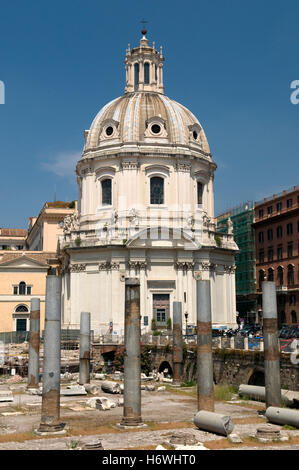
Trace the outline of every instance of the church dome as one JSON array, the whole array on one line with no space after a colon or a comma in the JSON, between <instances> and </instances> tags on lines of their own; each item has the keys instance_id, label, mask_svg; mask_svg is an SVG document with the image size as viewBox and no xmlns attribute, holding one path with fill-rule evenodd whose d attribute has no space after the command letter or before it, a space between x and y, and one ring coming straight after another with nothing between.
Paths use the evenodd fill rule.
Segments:
<instances>
[{"instance_id":1,"label":"church dome","mask_svg":"<svg viewBox=\"0 0 299 470\"><path fill-rule=\"evenodd\" d=\"M139 143L144 143L187 146L206 154L210 153L208 143L202 127L196 117L185 107L161 93L150 91L138 91L134 92L128 92L112 101L102 108L95 118L88 134L85 151L113 145Z\"/></svg>"},{"instance_id":2,"label":"church dome","mask_svg":"<svg viewBox=\"0 0 299 470\"><path fill-rule=\"evenodd\" d=\"M124 95L113 100L104 106L95 117L89 130L85 131L85 145L83 153L83 158L99 155L106 151L110 153L120 147L122 152L135 145L166 148L172 153L179 152L191 154L211 160L209 145L203 129L198 120L188 109L175 101L164 95L163 76L163 65L164 59L161 47L159 52L153 47L149 46L147 38L143 35L139 46L131 50L129 46L126 52L126 85Z\"/></svg>"}]
</instances>

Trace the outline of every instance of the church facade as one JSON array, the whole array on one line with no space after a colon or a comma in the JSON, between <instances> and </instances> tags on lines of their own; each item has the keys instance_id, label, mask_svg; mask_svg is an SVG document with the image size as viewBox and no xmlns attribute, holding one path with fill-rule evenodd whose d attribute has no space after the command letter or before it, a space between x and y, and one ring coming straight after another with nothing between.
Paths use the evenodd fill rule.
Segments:
<instances>
[{"instance_id":1,"label":"church facade","mask_svg":"<svg viewBox=\"0 0 299 470\"><path fill-rule=\"evenodd\" d=\"M59 252L62 280L62 328L79 328L81 311L91 312L91 326L95 333L104 335L111 332L122 336L124 330L125 278L138 277L140 281L142 332L149 332L152 328L163 329L171 324L173 301L181 301L188 324L196 324L196 279L211 279L212 324L230 327L236 326L235 281L235 254L238 249L231 233L215 233L213 182L216 169L203 128L195 116L186 108L164 94L163 75L163 53L150 46L144 30L139 47L126 50L126 85L124 95L111 101L98 112L89 130L84 131L85 143L82 156L76 169L79 193L78 202L78 216L67 217L64 222L64 235L59 238Z\"/></svg>"}]
</instances>

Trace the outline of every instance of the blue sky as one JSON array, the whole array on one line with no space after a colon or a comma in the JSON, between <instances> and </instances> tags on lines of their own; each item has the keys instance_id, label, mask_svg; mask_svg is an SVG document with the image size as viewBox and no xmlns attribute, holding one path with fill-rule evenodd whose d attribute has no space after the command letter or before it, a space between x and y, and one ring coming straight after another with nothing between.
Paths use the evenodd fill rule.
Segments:
<instances>
[{"instance_id":1,"label":"blue sky","mask_svg":"<svg viewBox=\"0 0 299 470\"><path fill-rule=\"evenodd\" d=\"M219 212L246 200L257 200L298 183L299 121L299 105L292 105L290 99L290 82L299 79L299 2L295 0L205 0L184 2L176 0L148 1L53 0L49 2L14 0L0 4L0 80L5 83L5 104L0 106L0 145L1 167L0 227L26 227L29 216L37 215L46 200L53 200L56 186L56 199L71 200L77 197L75 166L83 147L83 130L89 128L94 116L106 102L123 94L125 82L124 60L127 44L137 45L140 38L140 19L147 18L148 40L156 42L156 47L162 45L165 56L164 79L166 94L189 108L198 118L206 132L214 159L218 165L215 177L215 213Z\"/></svg>"}]
</instances>

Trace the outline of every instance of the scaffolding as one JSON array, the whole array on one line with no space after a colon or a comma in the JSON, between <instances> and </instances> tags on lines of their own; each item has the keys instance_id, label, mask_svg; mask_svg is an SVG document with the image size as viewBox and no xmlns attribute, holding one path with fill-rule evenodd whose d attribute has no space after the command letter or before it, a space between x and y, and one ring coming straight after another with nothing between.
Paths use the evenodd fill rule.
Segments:
<instances>
[{"instance_id":1,"label":"scaffolding","mask_svg":"<svg viewBox=\"0 0 299 470\"><path fill-rule=\"evenodd\" d=\"M217 230L224 233L228 232L228 220L232 219L234 239L239 248L239 252L236 256L236 285L237 309L240 315L256 312L257 307L255 295L256 287L256 274L255 240L253 224L254 220L254 201L248 201L220 215L216 218L217 222Z\"/></svg>"}]
</instances>

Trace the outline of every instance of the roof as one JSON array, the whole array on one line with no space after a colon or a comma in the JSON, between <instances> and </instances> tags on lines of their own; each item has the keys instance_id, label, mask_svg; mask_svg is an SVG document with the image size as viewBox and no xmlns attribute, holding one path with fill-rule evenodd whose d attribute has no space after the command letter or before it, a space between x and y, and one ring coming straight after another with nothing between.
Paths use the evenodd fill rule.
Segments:
<instances>
[{"instance_id":1,"label":"roof","mask_svg":"<svg viewBox=\"0 0 299 470\"><path fill-rule=\"evenodd\" d=\"M27 235L27 230L23 229L11 228L1 228L0 231L0 235L2 236L21 237L26 237Z\"/></svg>"},{"instance_id":2,"label":"roof","mask_svg":"<svg viewBox=\"0 0 299 470\"><path fill-rule=\"evenodd\" d=\"M96 116L88 133L85 147L85 151L91 150L100 147L114 144L118 146L121 144L154 142L168 144L187 145L204 152L210 155L210 151L205 134L197 118L185 107L161 93L153 92L134 92L126 93L122 96L115 99L103 107ZM161 126L161 132L154 134L151 130L152 124L157 124ZM108 126L114 131L109 135L105 132Z\"/></svg>"},{"instance_id":3,"label":"roof","mask_svg":"<svg viewBox=\"0 0 299 470\"><path fill-rule=\"evenodd\" d=\"M48 260L55 257L56 255L55 253L51 252L46 252L22 251L19 251L15 252L6 252L0 253L0 265L12 261L16 260L20 258L25 257L32 260L42 264L48 264Z\"/></svg>"}]
</instances>

